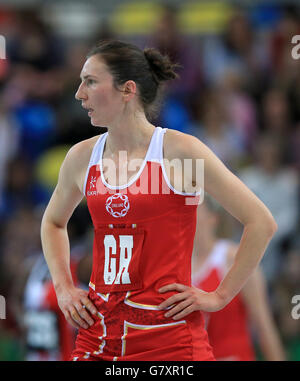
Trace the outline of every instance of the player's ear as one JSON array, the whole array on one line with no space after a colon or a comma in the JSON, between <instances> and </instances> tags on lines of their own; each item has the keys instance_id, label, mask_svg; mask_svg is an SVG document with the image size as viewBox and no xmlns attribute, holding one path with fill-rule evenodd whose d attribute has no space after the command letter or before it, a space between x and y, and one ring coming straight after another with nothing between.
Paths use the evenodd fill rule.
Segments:
<instances>
[{"instance_id":1,"label":"player's ear","mask_svg":"<svg viewBox=\"0 0 300 381\"><path fill-rule=\"evenodd\" d=\"M130 100L135 96L137 89L137 87L135 82L131 80L125 82L123 89L123 96L125 101L129 101Z\"/></svg>"}]
</instances>

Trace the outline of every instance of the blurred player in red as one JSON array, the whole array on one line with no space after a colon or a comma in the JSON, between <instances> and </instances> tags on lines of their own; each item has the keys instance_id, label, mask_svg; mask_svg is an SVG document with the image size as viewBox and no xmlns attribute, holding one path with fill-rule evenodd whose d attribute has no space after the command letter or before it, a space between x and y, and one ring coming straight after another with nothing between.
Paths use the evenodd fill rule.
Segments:
<instances>
[{"instance_id":1,"label":"blurred player in red","mask_svg":"<svg viewBox=\"0 0 300 381\"><path fill-rule=\"evenodd\" d=\"M239 361L252 361L256 360L251 328L255 329L262 353L265 360L276 361L285 359L284 351L272 316L265 287L264 278L260 268L257 268L239 294L225 307L221 311L205 314L205 321L210 343L217 360ZM216 233L218 228L221 206L207 194L204 201L198 208L198 221L194 244L192 282L195 286L207 292L211 292L216 289L234 262L238 246L234 241L227 239L218 239Z\"/></svg>"},{"instance_id":2,"label":"blurred player in red","mask_svg":"<svg viewBox=\"0 0 300 381\"><path fill-rule=\"evenodd\" d=\"M44 254L51 273L59 305L69 323L79 328L72 360L108 360L183 360L187 361L214 360L205 329L202 311L216 311L222 309L239 291L258 264L277 226L269 210L240 180L230 172L208 147L193 136L153 125L148 119L153 108L160 100L159 95L166 81L177 78L177 66L155 49L142 50L131 44L112 40L101 43L90 51L80 74L81 80L76 97L87 111L93 127L107 126L108 132L78 143L70 149L61 167L58 182L43 217L41 232ZM228 276L215 292L205 293L191 285L191 260L196 223L197 205L203 192L202 174L205 178L205 189L246 226L239 250L238 261ZM69 265L69 243L67 224L73 212L85 195L94 227L93 265L89 293L77 288L72 281ZM199 163L205 160L205 173Z\"/></svg>"},{"instance_id":3,"label":"blurred player in red","mask_svg":"<svg viewBox=\"0 0 300 381\"><path fill-rule=\"evenodd\" d=\"M74 327L69 325L58 305L54 287L50 275L49 270L43 256L39 256L33 266L26 283L24 295L24 316L25 334L26 356L26 361L67 361L74 346L76 333ZM75 263L71 264L73 276L74 277ZM75 276L74 283L78 283Z\"/></svg>"},{"instance_id":4,"label":"blurred player in red","mask_svg":"<svg viewBox=\"0 0 300 381\"><path fill-rule=\"evenodd\" d=\"M24 313L25 342L26 350L26 361L68 361L75 345L76 329L67 322L64 315L59 307L54 287L50 275L48 267L43 256L38 256L30 271L25 284L23 309ZM76 255L72 255L71 264L71 270L74 283L78 286L87 289L88 282L87 277L90 273L90 253L84 253L79 255L79 251Z\"/></svg>"}]
</instances>

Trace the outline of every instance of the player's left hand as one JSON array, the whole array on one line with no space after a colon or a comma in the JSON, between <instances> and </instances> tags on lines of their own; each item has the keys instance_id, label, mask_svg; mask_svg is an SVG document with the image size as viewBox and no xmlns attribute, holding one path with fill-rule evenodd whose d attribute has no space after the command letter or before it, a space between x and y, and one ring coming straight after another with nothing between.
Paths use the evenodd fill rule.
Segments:
<instances>
[{"instance_id":1,"label":"player's left hand","mask_svg":"<svg viewBox=\"0 0 300 381\"><path fill-rule=\"evenodd\" d=\"M206 292L193 286L191 287L182 284L174 283L161 287L158 291L162 293L169 291L178 291L178 293L172 296L163 302L159 305L160 309L166 309L171 306L173 306L165 314L166 317L171 317L175 320L181 319L186 316L195 311L200 310L207 312L214 312L220 310L229 302L224 300L216 291L212 292Z\"/></svg>"}]
</instances>

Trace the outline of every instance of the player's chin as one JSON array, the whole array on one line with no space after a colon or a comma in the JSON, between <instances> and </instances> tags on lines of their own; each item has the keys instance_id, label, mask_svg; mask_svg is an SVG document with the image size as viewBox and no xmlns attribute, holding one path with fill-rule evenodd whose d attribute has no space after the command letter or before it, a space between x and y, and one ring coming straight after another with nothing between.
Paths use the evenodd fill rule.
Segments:
<instances>
[{"instance_id":1,"label":"player's chin","mask_svg":"<svg viewBox=\"0 0 300 381\"><path fill-rule=\"evenodd\" d=\"M91 125L96 127L100 127L104 124L100 122L102 121L97 120L97 119L92 117L90 120Z\"/></svg>"},{"instance_id":2,"label":"player's chin","mask_svg":"<svg viewBox=\"0 0 300 381\"><path fill-rule=\"evenodd\" d=\"M91 115L90 120L91 125L95 127L106 127L110 124L109 123L106 117L105 119L98 116L97 118L96 115Z\"/></svg>"}]
</instances>

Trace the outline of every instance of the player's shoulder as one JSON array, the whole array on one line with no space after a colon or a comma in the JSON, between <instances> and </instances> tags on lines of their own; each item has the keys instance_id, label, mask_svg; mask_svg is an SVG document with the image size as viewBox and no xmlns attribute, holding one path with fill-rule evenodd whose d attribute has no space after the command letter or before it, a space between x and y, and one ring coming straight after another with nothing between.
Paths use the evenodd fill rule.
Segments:
<instances>
[{"instance_id":1,"label":"player's shoulder","mask_svg":"<svg viewBox=\"0 0 300 381\"><path fill-rule=\"evenodd\" d=\"M79 142L73 145L69 150L67 154L67 156L73 158L71 159L76 159L77 157L82 158L82 155L86 156L90 156L94 147L100 136L101 135L97 135Z\"/></svg>"},{"instance_id":2,"label":"player's shoulder","mask_svg":"<svg viewBox=\"0 0 300 381\"><path fill-rule=\"evenodd\" d=\"M89 161L94 147L99 138L99 135L96 135L96 136L86 139L75 144L71 147L67 153L65 158L65 162L73 167L78 168L79 168L83 165L84 167L88 161Z\"/></svg>"},{"instance_id":3,"label":"player's shoulder","mask_svg":"<svg viewBox=\"0 0 300 381\"><path fill-rule=\"evenodd\" d=\"M88 166L93 149L96 143L100 136L99 135L86 139L75 144L70 148L66 155L61 167L60 172L60 178L64 178L66 182L67 181L71 180L86 173L85 172Z\"/></svg>"},{"instance_id":4,"label":"player's shoulder","mask_svg":"<svg viewBox=\"0 0 300 381\"><path fill-rule=\"evenodd\" d=\"M171 157L188 158L199 157L199 154L201 154L201 151L205 146L197 137L177 130L169 129L166 132L164 140L164 145L165 157Z\"/></svg>"}]
</instances>

